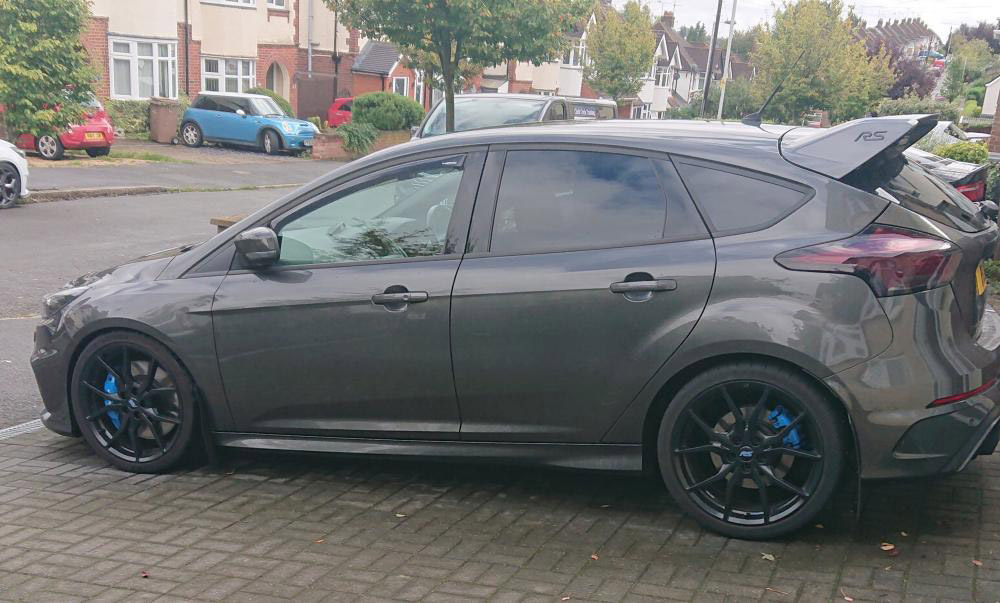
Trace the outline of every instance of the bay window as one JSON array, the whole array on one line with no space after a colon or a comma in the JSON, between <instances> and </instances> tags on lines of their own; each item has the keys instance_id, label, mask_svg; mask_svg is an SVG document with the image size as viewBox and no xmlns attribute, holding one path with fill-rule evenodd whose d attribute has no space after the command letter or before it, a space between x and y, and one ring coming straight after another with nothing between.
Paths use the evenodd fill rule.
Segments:
<instances>
[{"instance_id":1,"label":"bay window","mask_svg":"<svg viewBox=\"0 0 1000 603\"><path fill-rule=\"evenodd\" d=\"M109 37L111 67L109 71L112 98L121 99L147 99L154 96L169 98L177 98L177 43L173 41L162 41Z\"/></svg>"}]
</instances>

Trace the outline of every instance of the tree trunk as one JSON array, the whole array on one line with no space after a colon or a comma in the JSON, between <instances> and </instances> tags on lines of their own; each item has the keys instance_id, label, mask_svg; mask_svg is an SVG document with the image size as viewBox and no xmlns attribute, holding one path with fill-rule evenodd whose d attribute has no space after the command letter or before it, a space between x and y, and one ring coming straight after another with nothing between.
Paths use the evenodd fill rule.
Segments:
<instances>
[{"instance_id":1,"label":"tree trunk","mask_svg":"<svg viewBox=\"0 0 1000 603\"><path fill-rule=\"evenodd\" d=\"M446 117L446 132L455 132L454 108L455 106L454 81L454 67L450 65L442 67L442 75L445 89Z\"/></svg>"}]
</instances>

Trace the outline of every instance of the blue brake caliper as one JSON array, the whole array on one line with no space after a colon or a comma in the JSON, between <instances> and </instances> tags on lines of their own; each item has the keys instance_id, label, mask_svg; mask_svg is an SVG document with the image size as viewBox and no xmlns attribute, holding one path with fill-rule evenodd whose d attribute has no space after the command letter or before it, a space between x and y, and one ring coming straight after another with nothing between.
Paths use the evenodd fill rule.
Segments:
<instances>
[{"instance_id":1,"label":"blue brake caliper","mask_svg":"<svg viewBox=\"0 0 1000 603\"><path fill-rule=\"evenodd\" d=\"M109 394L117 394L118 390L114 376L110 372L106 378L104 385L104 391ZM121 425L121 420L118 411L111 410L107 413L116 429L120 429ZM105 399L103 403L107 406L112 404L112 400Z\"/></svg>"},{"instance_id":2,"label":"blue brake caliper","mask_svg":"<svg viewBox=\"0 0 1000 603\"><path fill-rule=\"evenodd\" d=\"M768 414L768 418L775 429L779 431L791 423L792 419L781 405L779 405ZM783 439L784 445L794 449L799 449L802 442L799 427L796 426L791 429Z\"/></svg>"}]
</instances>

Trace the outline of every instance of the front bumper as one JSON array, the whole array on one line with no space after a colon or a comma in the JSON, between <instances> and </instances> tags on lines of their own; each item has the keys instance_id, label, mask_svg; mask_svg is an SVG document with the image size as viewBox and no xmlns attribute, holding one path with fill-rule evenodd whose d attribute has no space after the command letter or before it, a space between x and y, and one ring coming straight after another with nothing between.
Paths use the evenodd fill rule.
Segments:
<instances>
[{"instance_id":1,"label":"front bumper","mask_svg":"<svg viewBox=\"0 0 1000 603\"><path fill-rule=\"evenodd\" d=\"M314 134L287 134L283 132L282 134L284 141L284 148L291 150L303 150L312 148L314 139Z\"/></svg>"},{"instance_id":2,"label":"front bumper","mask_svg":"<svg viewBox=\"0 0 1000 603\"><path fill-rule=\"evenodd\" d=\"M987 306L977 337L970 336L955 307L955 299L949 286L930 291L880 300L893 327L893 341L883 353L863 363L827 378L826 382L848 407L857 439L861 478L872 479L929 476L961 471L977 453L992 453L1000 419L1000 382L969 398L942 406L928 407L934 400L974 390L996 378L1000 372L1000 316Z\"/></svg>"},{"instance_id":3,"label":"front bumper","mask_svg":"<svg viewBox=\"0 0 1000 603\"><path fill-rule=\"evenodd\" d=\"M66 388L67 378L67 366L63 355L52 342L52 331L48 325L43 323L37 326L34 334L35 348L30 358L30 362L44 407L40 417L44 425L49 429L62 435L78 437L79 433L72 419Z\"/></svg>"}]
</instances>

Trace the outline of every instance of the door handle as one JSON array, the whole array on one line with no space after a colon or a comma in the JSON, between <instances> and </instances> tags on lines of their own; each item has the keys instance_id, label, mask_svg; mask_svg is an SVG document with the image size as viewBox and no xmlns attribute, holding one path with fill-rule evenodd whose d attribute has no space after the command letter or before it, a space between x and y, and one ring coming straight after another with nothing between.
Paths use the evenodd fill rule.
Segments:
<instances>
[{"instance_id":1,"label":"door handle","mask_svg":"<svg viewBox=\"0 0 1000 603\"><path fill-rule=\"evenodd\" d=\"M677 284L675 280L671 279L658 279L656 280L634 281L627 281L615 282L610 285L610 291L614 293L621 293L623 294L632 293L670 291L677 289Z\"/></svg>"},{"instance_id":2,"label":"door handle","mask_svg":"<svg viewBox=\"0 0 1000 603\"><path fill-rule=\"evenodd\" d=\"M375 294L371 297L372 303L378 305L401 305L411 303L419 303L428 301L430 295L426 292L418 291L406 292L383 293Z\"/></svg>"}]
</instances>

